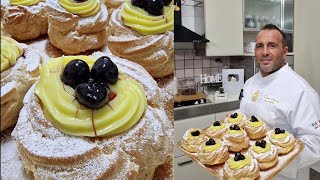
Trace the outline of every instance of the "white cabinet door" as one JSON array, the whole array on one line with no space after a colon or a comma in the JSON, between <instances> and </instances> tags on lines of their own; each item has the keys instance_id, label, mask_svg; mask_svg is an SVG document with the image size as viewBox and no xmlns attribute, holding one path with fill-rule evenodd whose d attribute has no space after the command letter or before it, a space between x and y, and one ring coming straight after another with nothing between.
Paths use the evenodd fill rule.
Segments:
<instances>
[{"instance_id":1,"label":"white cabinet door","mask_svg":"<svg viewBox=\"0 0 320 180\"><path fill-rule=\"evenodd\" d=\"M211 41L206 45L206 56L220 56L239 55L243 55L243 10L242 0L204 0L205 26L206 38Z\"/></svg>"},{"instance_id":2,"label":"white cabinet door","mask_svg":"<svg viewBox=\"0 0 320 180\"><path fill-rule=\"evenodd\" d=\"M199 165L195 162L193 161L189 158L185 156L180 156L182 157L175 158L174 161L174 179L177 180L219 180L215 176Z\"/></svg>"},{"instance_id":3,"label":"white cabinet door","mask_svg":"<svg viewBox=\"0 0 320 180\"><path fill-rule=\"evenodd\" d=\"M211 114L211 115L200 116L192 118L182 119L184 120L179 120L174 122L174 157L177 157L183 155L183 153L177 146L178 143L181 139L182 141L183 136L188 129L195 128L200 128L202 129L211 125L215 120L215 114Z\"/></svg>"}]
</instances>

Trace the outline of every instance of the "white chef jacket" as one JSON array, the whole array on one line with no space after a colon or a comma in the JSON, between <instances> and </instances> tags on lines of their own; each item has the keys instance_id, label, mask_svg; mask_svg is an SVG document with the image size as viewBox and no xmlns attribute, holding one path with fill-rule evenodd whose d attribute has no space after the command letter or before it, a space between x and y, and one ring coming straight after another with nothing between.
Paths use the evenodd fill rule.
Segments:
<instances>
[{"instance_id":1,"label":"white chef jacket","mask_svg":"<svg viewBox=\"0 0 320 180\"><path fill-rule=\"evenodd\" d=\"M296 137L303 141L305 145L304 149L280 174L287 177L295 178L298 169L320 161L320 96L309 84L286 64L286 65L277 71L263 78L260 72L247 80L244 86L244 96L241 101L240 106L241 111L250 117L254 115L263 119L269 129L281 128L291 133Z\"/></svg>"}]
</instances>

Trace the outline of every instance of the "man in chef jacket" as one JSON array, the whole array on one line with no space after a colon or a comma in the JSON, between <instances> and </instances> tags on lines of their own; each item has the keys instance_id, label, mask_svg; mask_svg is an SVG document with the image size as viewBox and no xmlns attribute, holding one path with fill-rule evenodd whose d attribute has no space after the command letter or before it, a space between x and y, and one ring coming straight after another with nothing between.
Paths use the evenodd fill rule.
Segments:
<instances>
[{"instance_id":1,"label":"man in chef jacket","mask_svg":"<svg viewBox=\"0 0 320 180\"><path fill-rule=\"evenodd\" d=\"M320 161L320 99L319 95L307 82L288 66L284 59L288 52L285 35L274 25L268 24L262 28L256 37L256 42L255 53L256 61L260 68L260 72L247 80L244 86L244 96L241 101L240 110L250 117L254 115L263 119L269 129L281 128L291 133L296 137L303 141L305 146L303 151L274 179L298 179L302 175L296 176L299 168L299 175L302 168ZM308 171L310 168L303 168Z\"/></svg>"}]
</instances>

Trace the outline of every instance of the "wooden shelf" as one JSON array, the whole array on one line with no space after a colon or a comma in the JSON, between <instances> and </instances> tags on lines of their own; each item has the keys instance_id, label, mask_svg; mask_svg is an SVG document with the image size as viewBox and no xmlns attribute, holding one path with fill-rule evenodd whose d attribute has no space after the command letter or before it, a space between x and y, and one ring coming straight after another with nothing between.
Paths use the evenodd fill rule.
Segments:
<instances>
[{"instance_id":1,"label":"wooden shelf","mask_svg":"<svg viewBox=\"0 0 320 180\"><path fill-rule=\"evenodd\" d=\"M198 92L196 94L192 95L181 95L183 94L174 95L174 102L192 101L193 100L206 99L207 96L205 94Z\"/></svg>"}]
</instances>

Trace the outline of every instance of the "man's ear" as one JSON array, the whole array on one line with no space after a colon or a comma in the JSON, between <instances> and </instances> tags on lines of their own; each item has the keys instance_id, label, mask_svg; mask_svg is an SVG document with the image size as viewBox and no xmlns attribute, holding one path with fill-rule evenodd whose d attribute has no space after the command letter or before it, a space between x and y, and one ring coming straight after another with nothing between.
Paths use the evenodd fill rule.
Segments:
<instances>
[{"instance_id":1,"label":"man's ear","mask_svg":"<svg viewBox=\"0 0 320 180\"><path fill-rule=\"evenodd\" d=\"M284 59L287 55L288 51L288 46L286 46L283 50L283 54L284 52L283 57Z\"/></svg>"}]
</instances>

